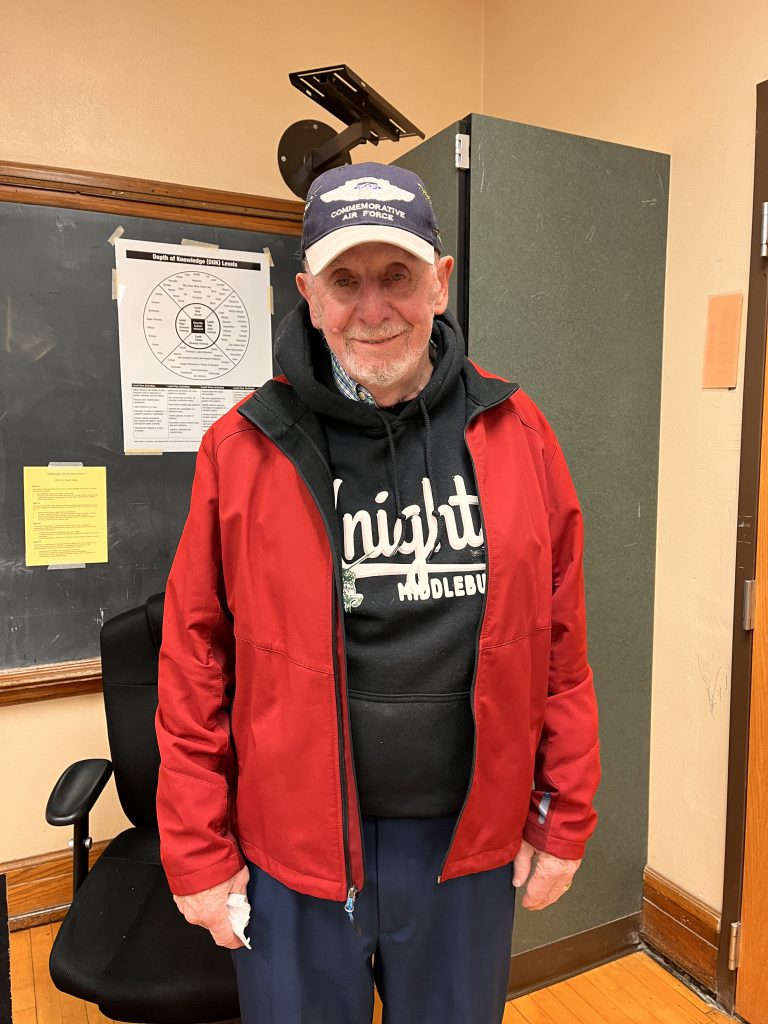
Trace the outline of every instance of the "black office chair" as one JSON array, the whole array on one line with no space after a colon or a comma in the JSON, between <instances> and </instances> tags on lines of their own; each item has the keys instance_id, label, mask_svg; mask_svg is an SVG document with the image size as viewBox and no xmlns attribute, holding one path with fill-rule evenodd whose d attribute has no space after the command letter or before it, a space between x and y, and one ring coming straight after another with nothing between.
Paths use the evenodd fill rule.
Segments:
<instances>
[{"instance_id":1,"label":"black office chair","mask_svg":"<svg viewBox=\"0 0 768 1024\"><path fill-rule=\"evenodd\" d=\"M97 1004L103 1014L114 1020L147 1024L202 1024L240 1019L235 976L230 950L216 946L207 930L187 923L175 905L160 861L155 802L160 757L153 723L157 704L157 666L161 639L164 593L151 596L144 606L117 615L103 624L100 636L104 700L112 761L93 759L76 762L65 771L50 794L45 817L51 825L74 825L73 870L73 900L53 945L49 964L52 981L62 991ZM111 841L92 869L88 871L88 815L113 771L119 799L126 816L134 824Z\"/></svg>"}]
</instances>

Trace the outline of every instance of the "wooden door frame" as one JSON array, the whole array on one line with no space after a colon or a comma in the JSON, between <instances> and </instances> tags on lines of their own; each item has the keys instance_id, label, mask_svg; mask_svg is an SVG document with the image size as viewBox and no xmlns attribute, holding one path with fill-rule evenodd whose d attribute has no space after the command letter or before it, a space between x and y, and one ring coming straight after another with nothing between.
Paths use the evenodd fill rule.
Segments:
<instances>
[{"instance_id":1,"label":"wooden door frame","mask_svg":"<svg viewBox=\"0 0 768 1024\"><path fill-rule=\"evenodd\" d=\"M734 603L725 852L721 921L717 962L717 1000L730 1014L734 1010L737 972L728 967L731 924L740 920L745 846L750 700L752 665L752 632L744 629L744 582L755 578L759 478L766 353L768 282L766 274L768 263L761 253L762 202L768 201L768 80L757 85L755 160L742 415Z\"/></svg>"}]
</instances>

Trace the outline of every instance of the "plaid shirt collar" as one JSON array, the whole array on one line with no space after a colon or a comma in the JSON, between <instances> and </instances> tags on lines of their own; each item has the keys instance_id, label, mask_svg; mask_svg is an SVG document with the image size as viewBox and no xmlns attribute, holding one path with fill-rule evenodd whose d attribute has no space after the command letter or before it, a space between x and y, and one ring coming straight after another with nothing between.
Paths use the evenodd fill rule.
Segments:
<instances>
[{"instance_id":1,"label":"plaid shirt collar","mask_svg":"<svg viewBox=\"0 0 768 1024\"><path fill-rule=\"evenodd\" d=\"M328 349L330 356L334 381L339 391L346 397L355 401L361 401L374 406L377 404L371 393L363 386L352 379L329 347ZM429 352L431 361L434 365L437 351L437 347L434 341L430 340Z\"/></svg>"},{"instance_id":2,"label":"plaid shirt collar","mask_svg":"<svg viewBox=\"0 0 768 1024\"><path fill-rule=\"evenodd\" d=\"M332 366L332 370L335 383L339 391L346 397L352 400L365 402L366 404L376 405L375 400L370 392L364 387L353 380L346 371L330 348L329 349Z\"/></svg>"}]
</instances>

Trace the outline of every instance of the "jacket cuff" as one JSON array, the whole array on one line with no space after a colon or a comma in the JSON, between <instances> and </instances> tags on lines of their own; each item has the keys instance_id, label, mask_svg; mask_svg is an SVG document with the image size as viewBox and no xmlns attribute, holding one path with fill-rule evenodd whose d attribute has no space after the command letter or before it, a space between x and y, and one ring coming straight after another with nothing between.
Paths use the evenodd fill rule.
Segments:
<instances>
[{"instance_id":1,"label":"jacket cuff","mask_svg":"<svg viewBox=\"0 0 768 1024\"><path fill-rule=\"evenodd\" d=\"M231 878L246 864L238 850L234 850L226 858L209 867L197 870L190 873L180 875L166 874L171 892L175 895L180 896L193 895L215 886Z\"/></svg>"},{"instance_id":2,"label":"jacket cuff","mask_svg":"<svg viewBox=\"0 0 768 1024\"><path fill-rule=\"evenodd\" d=\"M562 839L542 830L532 823L528 822L525 826L523 832L523 838L538 850L563 859L576 860L583 858L587 841L579 841Z\"/></svg>"}]
</instances>

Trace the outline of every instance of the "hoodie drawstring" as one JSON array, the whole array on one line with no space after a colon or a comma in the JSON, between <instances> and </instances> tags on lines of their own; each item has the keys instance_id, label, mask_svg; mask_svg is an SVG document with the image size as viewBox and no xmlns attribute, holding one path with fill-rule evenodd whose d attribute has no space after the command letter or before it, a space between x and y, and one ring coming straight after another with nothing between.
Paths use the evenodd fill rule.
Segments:
<instances>
[{"instance_id":1,"label":"hoodie drawstring","mask_svg":"<svg viewBox=\"0 0 768 1024\"><path fill-rule=\"evenodd\" d=\"M437 548L441 540L442 528L442 520L437 511L436 502L435 486L433 481L432 448L431 425L426 405L423 398L419 397L419 404L425 424L425 454L427 469L427 475L435 504L433 505L432 516L435 520L436 524L436 532L435 543L431 551L427 556L427 561Z\"/></svg>"},{"instance_id":2,"label":"hoodie drawstring","mask_svg":"<svg viewBox=\"0 0 768 1024\"><path fill-rule=\"evenodd\" d=\"M384 426L387 436L392 466L395 498L397 518L404 521L405 517L402 508L402 502L399 483L399 478L397 470L396 451L395 445L390 423L388 417L377 409L377 413Z\"/></svg>"},{"instance_id":3,"label":"hoodie drawstring","mask_svg":"<svg viewBox=\"0 0 768 1024\"><path fill-rule=\"evenodd\" d=\"M399 478L397 469L396 448L390 422L388 416L377 409L378 414L384 426L387 436L392 467L397 519L404 522L407 518L403 512ZM435 493L435 488L433 476L431 425L426 404L423 398L419 397L418 402L425 425L425 456L427 477L434 499ZM437 529L435 543L426 558L427 561L435 551L441 538L442 524L435 507L433 505L432 516L436 520Z\"/></svg>"}]
</instances>

